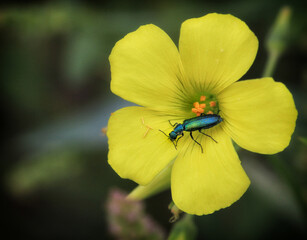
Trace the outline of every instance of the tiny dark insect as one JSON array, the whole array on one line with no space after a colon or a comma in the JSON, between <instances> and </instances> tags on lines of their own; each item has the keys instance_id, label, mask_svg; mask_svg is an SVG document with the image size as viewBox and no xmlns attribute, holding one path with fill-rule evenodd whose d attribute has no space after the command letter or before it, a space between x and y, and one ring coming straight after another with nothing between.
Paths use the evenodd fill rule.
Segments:
<instances>
[{"instance_id":1,"label":"tiny dark insect","mask_svg":"<svg viewBox=\"0 0 307 240\"><path fill-rule=\"evenodd\" d=\"M177 123L173 124L171 124L170 120L169 123L175 128L168 135L161 130L160 131L166 135L173 143L176 149L177 149L177 145L180 138L184 137L184 131L190 132L190 136L194 142L196 142L201 148L202 153L203 153L203 149L202 145L193 138L192 132L197 130L204 135L210 137L213 141L218 142L210 136L200 131L203 129L208 129L213 127L223 121L223 120L219 115L215 114L208 114L206 115L200 115L200 116L184 120L182 124Z\"/></svg>"}]
</instances>

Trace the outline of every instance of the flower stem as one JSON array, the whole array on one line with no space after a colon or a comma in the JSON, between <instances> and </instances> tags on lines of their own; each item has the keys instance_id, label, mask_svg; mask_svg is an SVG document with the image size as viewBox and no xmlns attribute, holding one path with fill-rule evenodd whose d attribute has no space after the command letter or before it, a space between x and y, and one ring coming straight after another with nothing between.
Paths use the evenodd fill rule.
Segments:
<instances>
[{"instance_id":1,"label":"flower stem","mask_svg":"<svg viewBox=\"0 0 307 240\"><path fill-rule=\"evenodd\" d=\"M263 77L271 77L273 74L276 67L277 62L281 54L277 51L270 51L269 54L267 62L265 66L265 69L263 73Z\"/></svg>"},{"instance_id":2,"label":"flower stem","mask_svg":"<svg viewBox=\"0 0 307 240\"><path fill-rule=\"evenodd\" d=\"M196 238L197 232L197 228L194 222L193 215L187 214L185 214L179 221L175 223L168 238L168 240L195 240Z\"/></svg>"},{"instance_id":3,"label":"flower stem","mask_svg":"<svg viewBox=\"0 0 307 240\"><path fill-rule=\"evenodd\" d=\"M263 77L269 77L273 75L277 62L282 53L284 52L288 44L290 28L290 26L291 8L286 6L282 8L281 9L269 33L266 41L266 45L268 52L269 56L263 73Z\"/></svg>"}]
</instances>

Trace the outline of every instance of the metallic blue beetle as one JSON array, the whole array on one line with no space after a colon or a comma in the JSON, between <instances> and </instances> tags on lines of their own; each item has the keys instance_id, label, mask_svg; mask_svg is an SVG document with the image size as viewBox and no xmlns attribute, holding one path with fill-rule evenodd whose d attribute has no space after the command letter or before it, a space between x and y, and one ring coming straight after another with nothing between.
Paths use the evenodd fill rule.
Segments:
<instances>
[{"instance_id":1,"label":"metallic blue beetle","mask_svg":"<svg viewBox=\"0 0 307 240\"><path fill-rule=\"evenodd\" d=\"M177 144L180 138L184 136L183 132L185 131L190 132L190 135L193 141L197 143L201 148L203 154L203 150L202 145L193 138L192 132L197 130L204 135L208 136L209 137L217 143L218 142L211 137L211 136L200 131L203 129L207 129L213 127L223 121L223 120L219 115L215 114L206 114L208 115L203 115L196 117L184 120L182 124L178 124L178 123L173 124L169 121L172 126L174 127L173 131L169 133L169 135L165 134L161 129L160 131L166 135L173 143L176 149L177 149Z\"/></svg>"}]
</instances>

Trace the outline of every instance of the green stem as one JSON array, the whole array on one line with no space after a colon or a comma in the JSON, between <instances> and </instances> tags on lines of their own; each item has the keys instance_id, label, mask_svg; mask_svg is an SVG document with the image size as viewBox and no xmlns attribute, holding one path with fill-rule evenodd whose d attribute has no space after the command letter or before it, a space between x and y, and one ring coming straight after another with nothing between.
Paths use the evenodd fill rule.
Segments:
<instances>
[{"instance_id":1,"label":"green stem","mask_svg":"<svg viewBox=\"0 0 307 240\"><path fill-rule=\"evenodd\" d=\"M175 223L168 238L168 240L180 240L178 239L185 240L195 240L196 238L197 232L197 228L195 224L193 219L193 215L185 214L179 221Z\"/></svg>"},{"instance_id":2,"label":"green stem","mask_svg":"<svg viewBox=\"0 0 307 240\"><path fill-rule=\"evenodd\" d=\"M272 77L276 67L277 63L278 60L280 56L280 52L276 51L269 51L269 54L267 62L265 66L265 69L263 73L263 77Z\"/></svg>"},{"instance_id":3,"label":"green stem","mask_svg":"<svg viewBox=\"0 0 307 240\"><path fill-rule=\"evenodd\" d=\"M194 215L193 215L186 213L185 214L183 217L184 218L188 221L194 221Z\"/></svg>"}]
</instances>

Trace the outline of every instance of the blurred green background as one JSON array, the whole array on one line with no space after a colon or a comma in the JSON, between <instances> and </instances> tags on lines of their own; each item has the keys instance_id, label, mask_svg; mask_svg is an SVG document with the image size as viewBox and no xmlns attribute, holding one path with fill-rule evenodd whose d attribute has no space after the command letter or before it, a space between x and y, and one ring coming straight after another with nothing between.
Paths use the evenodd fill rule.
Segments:
<instances>
[{"instance_id":1,"label":"blurred green background","mask_svg":"<svg viewBox=\"0 0 307 240\"><path fill-rule=\"evenodd\" d=\"M265 45L267 36L279 11L288 1L273 0L195 1L134 1L21 1L12 1L0 4L1 101L3 126L2 134L1 183L2 217L4 224L1 234L10 238L49 239L115 239L108 231L106 203L109 192L115 186L129 192L136 185L132 182L120 179L107 163L107 139L100 129L106 126L111 112L131 104L110 93L110 74L108 56L114 44L126 34L147 23L153 23L166 31L177 45L181 23L188 18L199 17L211 12L230 13L244 20L259 39L259 51L253 66L243 78L248 79L261 77L268 57ZM260 155L241 150L239 154L243 165L251 181L251 186L243 197L231 207L207 216L194 218L198 229L198 239L269 239L280 237L287 239L306 239L307 193L307 38L307 25L306 8L303 1L291 1L292 15L286 50L280 58L273 75L276 80L284 83L293 94L299 114L297 126L290 145L284 152L273 156ZM168 222L171 215L167 207L172 198L168 191L145 201L147 212L168 234L173 225Z\"/></svg>"}]
</instances>

